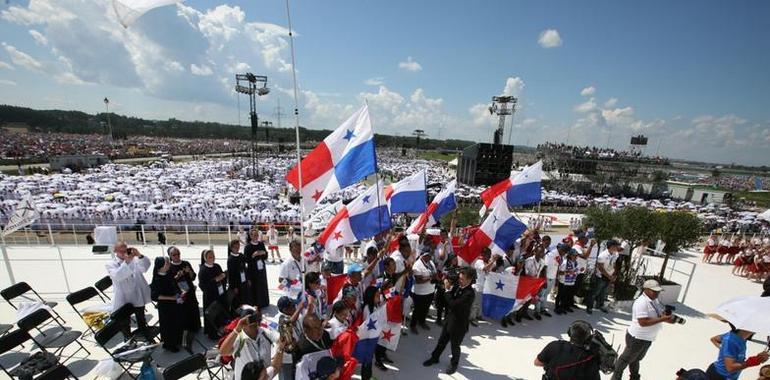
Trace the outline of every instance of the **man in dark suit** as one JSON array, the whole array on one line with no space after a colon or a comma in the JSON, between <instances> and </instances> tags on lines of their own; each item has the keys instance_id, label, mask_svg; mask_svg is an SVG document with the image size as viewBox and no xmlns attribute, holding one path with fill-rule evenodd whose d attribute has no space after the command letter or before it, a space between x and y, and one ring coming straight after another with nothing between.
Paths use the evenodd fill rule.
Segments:
<instances>
[{"instance_id":1,"label":"man in dark suit","mask_svg":"<svg viewBox=\"0 0 770 380\"><path fill-rule=\"evenodd\" d=\"M447 344L451 342L451 348L452 356L450 364L446 371L446 374L452 374L456 372L460 357L461 350L460 345L468 329L471 310L475 295L472 285L475 276L475 272L473 268L463 268L460 272L456 284L448 279L444 279L444 287L446 291L444 297L447 309L447 316L439 339L436 346L429 359L422 364L426 367L438 363L441 355Z\"/></svg>"}]
</instances>

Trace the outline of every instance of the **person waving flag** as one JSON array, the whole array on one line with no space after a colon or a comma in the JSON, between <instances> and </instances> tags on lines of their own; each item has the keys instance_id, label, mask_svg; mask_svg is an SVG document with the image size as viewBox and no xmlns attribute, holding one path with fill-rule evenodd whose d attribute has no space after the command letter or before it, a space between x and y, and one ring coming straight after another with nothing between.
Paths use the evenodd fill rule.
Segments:
<instances>
[{"instance_id":1,"label":"person waving flag","mask_svg":"<svg viewBox=\"0 0 770 380\"><path fill-rule=\"evenodd\" d=\"M372 128L367 105L364 105L327 137L301 161L300 165L296 165L286 174L286 180L301 193L301 205L307 214L313 210L320 200L333 193L356 183L377 171L375 147ZM301 182L299 176L301 167Z\"/></svg>"}]
</instances>

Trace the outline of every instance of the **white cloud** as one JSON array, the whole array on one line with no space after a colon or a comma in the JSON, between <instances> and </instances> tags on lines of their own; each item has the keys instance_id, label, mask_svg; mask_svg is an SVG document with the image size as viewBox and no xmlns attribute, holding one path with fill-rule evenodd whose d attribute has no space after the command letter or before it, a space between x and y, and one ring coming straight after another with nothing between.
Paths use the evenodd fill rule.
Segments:
<instances>
[{"instance_id":1,"label":"white cloud","mask_svg":"<svg viewBox=\"0 0 770 380\"><path fill-rule=\"evenodd\" d=\"M199 66L195 64L191 64L190 66L190 70L193 75L202 76L208 76L213 74L213 70L208 66L203 64Z\"/></svg>"},{"instance_id":2,"label":"white cloud","mask_svg":"<svg viewBox=\"0 0 770 380\"><path fill-rule=\"evenodd\" d=\"M75 13L63 9L57 6L56 1L50 0L30 0L27 8L15 5L10 7L6 10L0 11L0 18L15 24L26 25L43 24L55 22L65 22L70 21L76 18Z\"/></svg>"},{"instance_id":3,"label":"white cloud","mask_svg":"<svg viewBox=\"0 0 770 380\"><path fill-rule=\"evenodd\" d=\"M379 86L384 84L384 77L371 77L373 78L369 78L364 81L364 84L368 86Z\"/></svg>"},{"instance_id":4,"label":"white cloud","mask_svg":"<svg viewBox=\"0 0 770 380\"><path fill-rule=\"evenodd\" d=\"M231 68L231 72L236 73L242 73L251 70L251 66L247 63L243 62L236 62Z\"/></svg>"},{"instance_id":5,"label":"white cloud","mask_svg":"<svg viewBox=\"0 0 770 380\"><path fill-rule=\"evenodd\" d=\"M17 86L17 83L13 81L10 80L0 79L0 85L11 86Z\"/></svg>"},{"instance_id":6,"label":"white cloud","mask_svg":"<svg viewBox=\"0 0 770 380\"><path fill-rule=\"evenodd\" d=\"M15 47L6 43L7 42L2 42L2 46L3 46L10 56L13 63L19 66L21 66L34 71L39 71L43 69L43 64L29 55L19 50Z\"/></svg>"},{"instance_id":7,"label":"white cloud","mask_svg":"<svg viewBox=\"0 0 770 380\"><path fill-rule=\"evenodd\" d=\"M183 65L177 61L169 61L164 64L164 66L167 71L178 72L184 72L185 70Z\"/></svg>"},{"instance_id":8,"label":"white cloud","mask_svg":"<svg viewBox=\"0 0 770 380\"><path fill-rule=\"evenodd\" d=\"M422 66L410 56L408 56L406 61L399 62L398 65L399 68L408 71L413 72L417 72L422 70Z\"/></svg>"},{"instance_id":9,"label":"white cloud","mask_svg":"<svg viewBox=\"0 0 770 380\"><path fill-rule=\"evenodd\" d=\"M468 111L470 113L474 125L482 127L491 125L493 120L492 116L489 111L489 104L477 103L469 108Z\"/></svg>"},{"instance_id":10,"label":"white cloud","mask_svg":"<svg viewBox=\"0 0 770 380\"><path fill-rule=\"evenodd\" d=\"M613 107L617 104L618 100L618 99L613 97L613 98L608 99L604 104L605 109L606 108L610 108Z\"/></svg>"},{"instance_id":11,"label":"white cloud","mask_svg":"<svg viewBox=\"0 0 770 380\"><path fill-rule=\"evenodd\" d=\"M597 105L594 98L590 98L584 102L574 107L574 111L581 113L585 113L593 111L597 109Z\"/></svg>"},{"instance_id":12,"label":"white cloud","mask_svg":"<svg viewBox=\"0 0 770 380\"><path fill-rule=\"evenodd\" d=\"M580 93L581 96L592 96L595 94L596 90L597 89L593 86L589 86L582 89Z\"/></svg>"},{"instance_id":13,"label":"white cloud","mask_svg":"<svg viewBox=\"0 0 770 380\"><path fill-rule=\"evenodd\" d=\"M36 30L32 29L28 31L33 38L38 44L43 46L48 45L48 40L43 34Z\"/></svg>"},{"instance_id":14,"label":"white cloud","mask_svg":"<svg viewBox=\"0 0 770 380\"><path fill-rule=\"evenodd\" d=\"M524 81L519 77L507 77L506 82L502 95L509 96L516 96L516 97L520 96L525 86Z\"/></svg>"},{"instance_id":15,"label":"white cloud","mask_svg":"<svg viewBox=\"0 0 770 380\"><path fill-rule=\"evenodd\" d=\"M630 107L619 108L605 109L601 111L603 116L607 123L614 126L617 125L629 125L634 122L634 108L629 106Z\"/></svg>"},{"instance_id":16,"label":"white cloud","mask_svg":"<svg viewBox=\"0 0 770 380\"><path fill-rule=\"evenodd\" d=\"M8 63L3 61L0 61L0 69L3 69L14 70L14 67Z\"/></svg>"},{"instance_id":17,"label":"white cloud","mask_svg":"<svg viewBox=\"0 0 770 380\"><path fill-rule=\"evenodd\" d=\"M538 40L539 45L544 48L553 48L558 47L562 45L562 40L560 36L558 31L554 29L547 29L540 33Z\"/></svg>"},{"instance_id":18,"label":"white cloud","mask_svg":"<svg viewBox=\"0 0 770 380\"><path fill-rule=\"evenodd\" d=\"M80 85L87 84L84 81L71 72L64 72L54 77L56 81L61 84L71 84Z\"/></svg>"}]
</instances>

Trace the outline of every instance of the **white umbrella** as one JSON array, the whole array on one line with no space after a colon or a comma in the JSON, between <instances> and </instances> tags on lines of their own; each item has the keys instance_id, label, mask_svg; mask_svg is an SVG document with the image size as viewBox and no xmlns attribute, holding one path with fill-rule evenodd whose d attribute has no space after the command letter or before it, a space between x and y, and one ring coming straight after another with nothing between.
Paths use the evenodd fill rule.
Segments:
<instances>
[{"instance_id":1,"label":"white umbrella","mask_svg":"<svg viewBox=\"0 0 770 380\"><path fill-rule=\"evenodd\" d=\"M770 334L770 318L765 317L770 315L770 297L747 296L730 299L716 307L716 312L719 316L733 324L736 328L757 333L763 335Z\"/></svg>"}]
</instances>

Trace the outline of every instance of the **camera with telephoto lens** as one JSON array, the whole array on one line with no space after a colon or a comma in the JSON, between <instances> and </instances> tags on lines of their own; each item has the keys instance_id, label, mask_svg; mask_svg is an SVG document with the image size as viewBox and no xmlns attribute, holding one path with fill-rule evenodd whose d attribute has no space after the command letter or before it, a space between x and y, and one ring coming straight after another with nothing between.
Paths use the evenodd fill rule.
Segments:
<instances>
[{"instance_id":1,"label":"camera with telephoto lens","mask_svg":"<svg viewBox=\"0 0 770 380\"><path fill-rule=\"evenodd\" d=\"M681 324L683 324L682 325L686 323L686 319L677 315L673 315L672 319L672 323ZM673 313L676 309L674 306L670 305L665 305L664 308L664 315L672 315Z\"/></svg>"}]
</instances>

